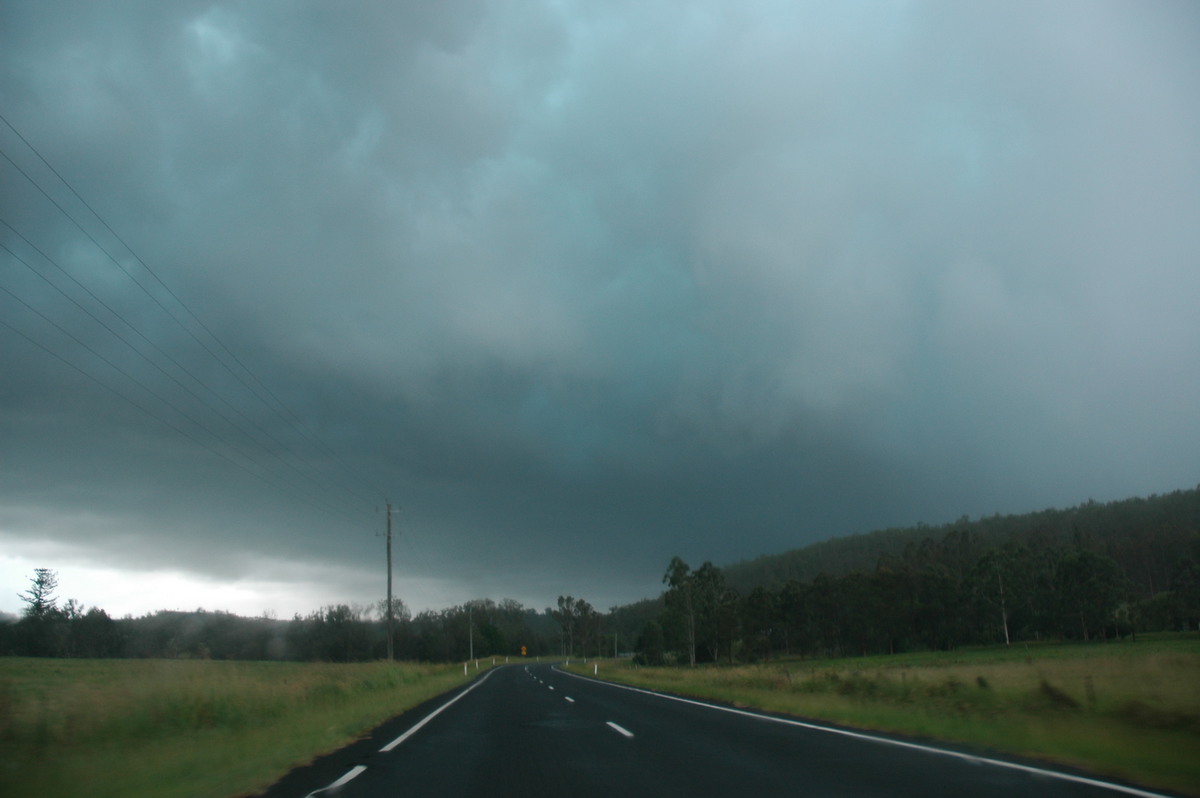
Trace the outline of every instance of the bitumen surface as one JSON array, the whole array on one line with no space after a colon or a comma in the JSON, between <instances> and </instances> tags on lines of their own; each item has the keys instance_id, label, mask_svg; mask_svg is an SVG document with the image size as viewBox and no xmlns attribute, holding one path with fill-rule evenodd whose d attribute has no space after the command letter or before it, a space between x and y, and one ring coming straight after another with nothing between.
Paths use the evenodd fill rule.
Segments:
<instances>
[{"instance_id":1,"label":"bitumen surface","mask_svg":"<svg viewBox=\"0 0 1200 798\"><path fill-rule=\"evenodd\" d=\"M498 666L464 687L426 703L379 727L367 738L291 773L265 793L262 798L377 798L401 796L744 796L767 795L824 796L907 796L929 798L1044 796L1051 798L1106 798L1161 795L1155 792L989 754L763 714L627 688L566 673L547 663Z\"/></svg>"}]
</instances>

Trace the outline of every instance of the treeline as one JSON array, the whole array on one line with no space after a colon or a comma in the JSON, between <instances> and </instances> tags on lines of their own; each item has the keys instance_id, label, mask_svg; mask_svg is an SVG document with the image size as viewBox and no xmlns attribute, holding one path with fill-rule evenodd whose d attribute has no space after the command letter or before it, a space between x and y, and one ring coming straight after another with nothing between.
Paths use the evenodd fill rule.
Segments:
<instances>
[{"instance_id":1,"label":"treeline","mask_svg":"<svg viewBox=\"0 0 1200 798\"><path fill-rule=\"evenodd\" d=\"M1147 599L1167 590L1178 561L1195 555L1195 540L1200 531L1200 488L1104 503L1091 501L1069 509L1049 509L1032 513L984 516L973 521L965 516L951 523L933 526L924 524L841 537L797 549L733 564L723 569L729 583L744 593L760 585L776 591L790 581L809 582L821 574L837 577L856 571L872 571L882 558L901 558L909 548L957 534L971 540L972 553L1018 540L1034 550L1076 547L1109 557L1118 564L1138 597Z\"/></svg>"},{"instance_id":2,"label":"treeline","mask_svg":"<svg viewBox=\"0 0 1200 798\"><path fill-rule=\"evenodd\" d=\"M141 617L114 619L101 608L86 609L72 598L60 606L54 596L58 578L51 569L37 569L23 598L27 608L20 618L0 623L0 655L103 658L193 658L351 662L387 658L386 604L369 607L338 604L285 620L268 617L244 617L221 611L161 611ZM397 601L394 608L393 651L396 659L420 661L464 661L471 657L552 655L573 651L564 647L568 628L554 610L535 611L513 600L480 599L439 611L425 611L413 616ZM572 616L570 622L576 650L586 643L595 649L598 614L582 601L591 614L582 620Z\"/></svg>"},{"instance_id":3,"label":"treeline","mask_svg":"<svg viewBox=\"0 0 1200 798\"><path fill-rule=\"evenodd\" d=\"M537 611L512 600L483 599L413 616L397 602L391 644L397 660L455 661L494 656L601 656L634 652L646 663L757 660L780 654L853 655L1044 639L1109 639L1142 631L1197 630L1200 622L1200 497L1199 489L1105 504L1091 502L1077 508L883 531L836 540L722 569L706 562L695 571L677 557L668 565L661 596L601 612L579 597L559 596L556 607ZM112 619L104 610L55 600L55 572L38 568L25 595L26 610L20 619L0 620L0 655L79 657L197 657L262 660L364 661L386 658L388 637L384 606L333 605L290 620L242 617L222 612L160 612L139 618Z\"/></svg>"},{"instance_id":4,"label":"treeline","mask_svg":"<svg viewBox=\"0 0 1200 798\"><path fill-rule=\"evenodd\" d=\"M643 624L637 647L639 657L647 663L755 660L783 654L843 656L1046 639L1110 639L1143 631L1198 630L1200 616L1200 492L1182 491L1165 496L1010 517L957 522L934 531L926 527L861 536L839 548L836 541L722 570L707 562L695 571L679 558L672 559L663 578L666 589L660 613ZM807 567L820 562L839 568L835 573L819 571L809 578L780 578L780 567ZM860 568L869 541L877 544L872 566Z\"/></svg>"}]
</instances>

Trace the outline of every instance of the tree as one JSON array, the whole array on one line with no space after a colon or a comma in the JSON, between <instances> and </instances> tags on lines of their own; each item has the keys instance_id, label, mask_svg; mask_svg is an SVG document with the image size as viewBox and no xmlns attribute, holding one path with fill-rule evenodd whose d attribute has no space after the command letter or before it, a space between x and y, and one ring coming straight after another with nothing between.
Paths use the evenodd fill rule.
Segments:
<instances>
[{"instance_id":1,"label":"tree","mask_svg":"<svg viewBox=\"0 0 1200 798\"><path fill-rule=\"evenodd\" d=\"M566 646L565 653L570 657L578 652L587 657L590 651L598 651L601 616L587 600L570 596L558 596L558 610L550 610L550 614L560 625ZM580 649L575 649L575 643L578 639Z\"/></svg>"},{"instance_id":2,"label":"tree","mask_svg":"<svg viewBox=\"0 0 1200 798\"><path fill-rule=\"evenodd\" d=\"M653 666L659 666L665 664L665 646L663 632L659 622L647 619L636 642L637 660L642 664Z\"/></svg>"},{"instance_id":3,"label":"tree","mask_svg":"<svg viewBox=\"0 0 1200 798\"><path fill-rule=\"evenodd\" d=\"M838 580L838 590L842 619L841 632L842 650L848 652L852 650L866 656L870 648L871 641L877 636L877 628L878 614L875 587L871 578L862 571L852 571Z\"/></svg>"},{"instance_id":4,"label":"tree","mask_svg":"<svg viewBox=\"0 0 1200 798\"><path fill-rule=\"evenodd\" d=\"M576 618L576 600L571 596L560 595L557 600L557 610L549 610L550 613L559 624L562 630L565 649L564 653L568 656L573 655L574 634Z\"/></svg>"},{"instance_id":5,"label":"tree","mask_svg":"<svg viewBox=\"0 0 1200 798\"><path fill-rule=\"evenodd\" d=\"M778 600L780 616L784 638L784 651L790 655L794 645L800 646L802 650L813 650L814 624L811 608L811 585L793 579L788 581L780 591Z\"/></svg>"},{"instance_id":6,"label":"tree","mask_svg":"<svg viewBox=\"0 0 1200 798\"><path fill-rule=\"evenodd\" d=\"M841 581L821 572L812 582L808 592L807 610L811 615L813 636L830 656L837 656L840 652L843 635L845 602L842 597Z\"/></svg>"},{"instance_id":7,"label":"tree","mask_svg":"<svg viewBox=\"0 0 1200 798\"><path fill-rule=\"evenodd\" d=\"M290 641L302 659L332 662L350 662L370 659L371 653L368 625L362 619L360 611L346 604L325 607L302 618L297 614L288 632Z\"/></svg>"},{"instance_id":8,"label":"tree","mask_svg":"<svg viewBox=\"0 0 1200 798\"><path fill-rule=\"evenodd\" d=\"M695 619L694 626L695 642L702 644L708 661L717 661L723 643L728 642L731 651L736 617L736 595L726 585L722 571L707 560L702 566L690 575L690 590Z\"/></svg>"},{"instance_id":9,"label":"tree","mask_svg":"<svg viewBox=\"0 0 1200 798\"><path fill-rule=\"evenodd\" d=\"M25 612L25 618L42 619L46 618L56 610L56 600L53 594L58 586L57 575L55 571L45 568L37 568L31 582L31 588L23 594L18 594L21 599L27 606Z\"/></svg>"},{"instance_id":10,"label":"tree","mask_svg":"<svg viewBox=\"0 0 1200 798\"><path fill-rule=\"evenodd\" d=\"M1175 601L1176 615L1176 623L1174 628L1194 630L1200 627L1200 570L1192 558L1185 558L1177 563L1173 571L1170 584Z\"/></svg>"},{"instance_id":11,"label":"tree","mask_svg":"<svg viewBox=\"0 0 1200 798\"><path fill-rule=\"evenodd\" d=\"M683 622L690 666L694 667L696 663L696 609L694 597L694 576L686 562L677 556L672 558L662 580L669 588L665 596L665 600L668 611L678 616Z\"/></svg>"},{"instance_id":12,"label":"tree","mask_svg":"<svg viewBox=\"0 0 1200 798\"><path fill-rule=\"evenodd\" d=\"M725 577L717 567L705 559L703 564L691 574L691 598L696 614L696 642L701 643L707 655L706 660L714 662L719 659L721 640L722 601L725 597Z\"/></svg>"},{"instance_id":13,"label":"tree","mask_svg":"<svg viewBox=\"0 0 1200 798\"><path fill-rule=\"evenodd\" d=\"M584 657L588 656L590 652L595 651L598 657L600 653L600 642L601 616L590 603L582 599L576 599L574 616L580 635L581 652Z\"/></svg>"},{"instance_id":14,"label":"tree","mask_svg":"<svg viewBox=\"0 0 1200 798\"><path fill-rule=\"evenodd\" d=\"M970 574L970 581L975 596L998 611L1005 645L1010 647L1011 639L1009 621L1010 596L1018 576L1011 553L997 548L990 548L974 564Z\"/></svg>"},{"instance_id":15,"label":"tree","mask_svg":"<svg viewBox=\"0 0 1200 798\"><path fill-rule=\"evenodd\" d=\"M899 650L906 650L915 636L915 630L917 610L916 583L912 574L905 569L895 570L881 563L872 577L873 590L877 593L875 612L878 616L877 628L882 636L881 643L889 653L895 653Z\"/></svg>"},{"instance_id":16,"label":"tree","mask_svg":"<svg viewBox=\"0 0 1200 798\"><path fill-rule=\"evenodd\" d=\"M72 634L76 651L79 656L91 658L120 656L121 650L121 637L115 621L102 609L93 607L73 624Z\"/></svg>"},{"instance_id":17,"label":"tree","mask_svg":"<svg viewBox=\"0 0 1200 798\"><path fill-rule=\"evenodd\" d=\"M1086 642L1098 629L1103 635L1117 608L1127 593L1127 582L1119 567L1111 558L1083 549L1067 552L1058 560L1056 573L1060 599L1065 622L1067 615L1078 619L1083 638Z\"/></svg>"},{"instance_id":18,"label":"tree","mask_svg":"<svg viewBox=\"0 0 1200 798\"><path fill-rule=\"evenodd\" d=\"M743 600L742 609L743 627L751 655L756 658L760 657L765 660L769 660L771 651L776 621L779 614L779 597L760 585L754 588Z\"/></svg>"},{"instance_id":19,"label":"tree","mask_svg":"<svg viewBox=\"0 0 1200 798\"><path fill-rule=\"evenodd\" d=\"M52 569L37 568L29 590L19 596L27 606L17 629L18 646L24 653L34 656L60 656L66 653L67 639L65 618L56 604L54 593L58 586L57 575Z\"/></svg>"},{"instance_id":20,"label":"tree","mask_svg":"<svg viewBox=\"0 0 1200 798\"><path fill-rule=\"evenodd\" d=\"M917 595L917 625L930 650L950 650L956 646L961 609L964 604L961 587L947 567L936 563L921 573L916 585Z\"/></svg>"}]
</instances>

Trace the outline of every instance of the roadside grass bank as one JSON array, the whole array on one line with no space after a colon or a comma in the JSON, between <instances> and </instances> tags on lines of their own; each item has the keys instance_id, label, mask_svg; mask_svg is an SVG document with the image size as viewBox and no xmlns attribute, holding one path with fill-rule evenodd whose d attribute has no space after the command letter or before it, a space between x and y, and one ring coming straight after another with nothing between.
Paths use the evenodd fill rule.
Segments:
<instances>
[{"instance_id":1,"label":"roadside grass bank","mask_svg":"<svg viewBox=\"0 0 1200 798\"><path fill-rule=\"evenodd\" d=\"M783 659L757 665L640 668L627 661L571 662L572 671L637 686L859 728L956 743L1081 768L1099 775L1200 797L1200 635L1181 637L1140 638L1135 642L1022 646L828 660Z\"/></svg>"},{"instance_id":2,"label":"roadside grass bank","mask_svg":"<svg viewBox=\"0 0 1200 798\"><path fill-rule=\"evenodd\" d=\"M225 797L251 794L266 788L290 769L347 744L384 721L477 675L474 666L466 677L462 666L397 663L336 664L183 660L101 660L0 658L0 795L153 798Z\"/></svg>"}]
</instances>

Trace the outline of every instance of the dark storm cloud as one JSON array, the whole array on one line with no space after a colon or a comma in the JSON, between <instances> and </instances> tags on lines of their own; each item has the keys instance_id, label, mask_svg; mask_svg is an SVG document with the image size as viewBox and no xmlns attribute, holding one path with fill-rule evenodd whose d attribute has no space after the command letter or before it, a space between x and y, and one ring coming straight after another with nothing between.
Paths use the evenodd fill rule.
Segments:
<instances>
[{"instance_id":1,"label":"dark storm cloud","mask_svg":"<svg viewBox=\"0 0 1200 798\"><path fill-rule=\"evenodd\" d=\"M53 2L10 8L0 43L3 112L291 411L274 412L222 367L138 289L4 162L3 217L154 340L247 417L223 422L5 254L4 285L220 431L218 439L120 375L110 379L201 442L150 418L4 330L5 538L61 540L111 560L240 576L268 558L370 569L379 556L374 507L386 497L405 506L404 573L449 584L443 596L511 595L538 605L565 591L610 603L651 594L670 555L725 562L871 528L1175 489L1196 482L1197 319L1200 189L1199 14L1186 4L898 4L886 6L646 3L573 8L547 4L89 4L66 15ZM5 296L3 314L53 350L108 374L88 353ZM90 219L86 226L173 311L177 306L132 258ZM7 129L0 147L47 186L54 181ZM40 269L51 269L5 230L4 242ZM66 207L87 216L61 188L53 189Z\"/></svg>"}]
</instances>

